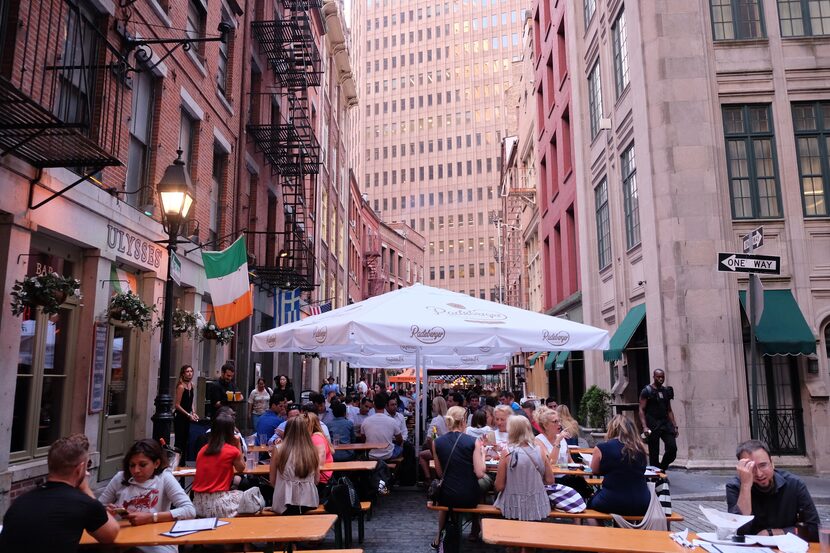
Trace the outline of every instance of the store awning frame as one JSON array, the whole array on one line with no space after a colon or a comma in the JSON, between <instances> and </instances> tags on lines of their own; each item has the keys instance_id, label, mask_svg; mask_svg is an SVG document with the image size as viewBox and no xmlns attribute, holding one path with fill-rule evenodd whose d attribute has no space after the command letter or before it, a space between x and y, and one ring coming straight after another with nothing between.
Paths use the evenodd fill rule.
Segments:
<instances>
[{"instance_id":1,"label":"store awning frame","mask_svg":"<svg viewBox=\"0 0 830 553\"><path fill-rule=\"evenodd\" d=\"M603 359L606 361L613 361L621 359L623 351L627 346L632 337L646 317L646 305L643 303L631 307L611 339L609 349L603 352Z\"/></svg>"},{"instance_id":2,"label":"store awning frame","mask_svg":"<svg viewBox=\"0 0 830 553\"><path fill-rule=\"evenodd\" d=\"M755 335L759 350L763 355L808 355L816 353L816 340L814 335L790 289L778 289L776 290L764 290L764 309L760 322L755 329ZM746 292L740 289L739 294L739 300L745 312L747 311Z\"/></svg>"},{"instance_id":3,"label":"store awning frame","mask_svg":"<svg viewBox=\"0 0 830 553\"><path fill-rule=\"evenodd\" d=\"M531 367L533 367L540 356L546 352L543 351L539 351L533 355L529 358L528 362Z\"/></svg>"}]
</instances>

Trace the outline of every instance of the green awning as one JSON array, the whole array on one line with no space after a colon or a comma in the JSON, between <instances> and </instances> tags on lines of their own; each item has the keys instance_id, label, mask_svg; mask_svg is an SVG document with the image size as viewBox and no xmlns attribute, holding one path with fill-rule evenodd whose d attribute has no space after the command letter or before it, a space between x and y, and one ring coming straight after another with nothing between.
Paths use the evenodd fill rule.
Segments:
<instances>
[{"instance_id":1,"label":"green awning","mask_svg":"<svg viewBox=\"0 0 830 553\"><path fill-rule=\"evenodd\" d=\"M544 367L546 371L551 371L554 367L554 363L557 357L557 352L548 352Z\"/></svg>"},{"instance_id":2,"label":"green awning","mask_svg":"<svg viewBox=\"0 0 830 553\"><path fill-rule=\"evenodd\" d=\"M534 355L529 358L529 365L532 367L543 353L546 353L543 351L541 351L534 354Z\"/></svg>"},{"instance_id":3,"label":"green awning","mask_svg":"<svg viewBox=\"0 0 830 553\"><path fill-rule=\"evenodd\" d=\"M565 364L570 355L571 351L560 351L556 358L555 365L555 370L562 370L565 366Z\"/></svg>"},{"instance_id":4,"label":"green awning","mask_svg":"<svg viewBox=\"0 0 830 553\"><path fill-rule=\"evenodd\" d=\"M611 339L609 349L603 352L603 357L605 361L612 361L621 359L623 351L645 317L646 313L646 308L645 304L639 304L632 307L619 326L617 330Z\"/></svg>"},{"instance_id":5,"label":"green awning","mask_svg":"<svg viewBox=\"0 0 830 553\"><path fill-rule=\"evenodd\" d=\"M814 336L790 290L764 290L764 307L760 323L755 330L756 339L762 354L769 355L807 355L816 353L816 342ZM746 311L746 291L739 291L739 296L742 306Z\"/></svg>"}]
</instances>

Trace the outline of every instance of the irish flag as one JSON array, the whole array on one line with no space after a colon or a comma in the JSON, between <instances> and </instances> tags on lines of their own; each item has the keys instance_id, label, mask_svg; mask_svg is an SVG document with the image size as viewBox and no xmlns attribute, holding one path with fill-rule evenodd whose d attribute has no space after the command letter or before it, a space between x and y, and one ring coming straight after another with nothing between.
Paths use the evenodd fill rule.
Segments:
<instances>
[{"instance_id":1,"label":"irish flag","mask_svg":"<svg viewBox=\"0 0 830 553\"><path fill-rule=\"evenodd\" d=\"M221 328L227 328L251 315L253 311L252 295L249 284L246 247L243 235L225 250L218 252L202 252L202 258L208 282L208 287L214 308L215 322Z\"/></svg>"}]
</instances>

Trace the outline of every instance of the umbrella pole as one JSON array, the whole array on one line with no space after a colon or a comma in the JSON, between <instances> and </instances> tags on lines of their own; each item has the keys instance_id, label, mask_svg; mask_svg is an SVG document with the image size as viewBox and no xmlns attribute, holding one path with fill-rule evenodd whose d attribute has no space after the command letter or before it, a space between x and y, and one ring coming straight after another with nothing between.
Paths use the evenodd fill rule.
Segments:
<instances>
[{"instance_id":1,"label":"umbrella pole","mask_svg":"<svg viewBox=\"0 0 830 553\"><path fill-rule=\"evenodd\" d=\"M420 451L422 425L420 420L421 416L421 406L420 397L417 397L415 404L415 451L416 461L419 457ZM417 347L416 354L415 373L416 397L420 394L422 376L421 375L421 349ZM413 465L415 466L414 470L416 471L415 480L417 483L417 474L419 463L417 462Z\"/></svg>"}]
</instances>

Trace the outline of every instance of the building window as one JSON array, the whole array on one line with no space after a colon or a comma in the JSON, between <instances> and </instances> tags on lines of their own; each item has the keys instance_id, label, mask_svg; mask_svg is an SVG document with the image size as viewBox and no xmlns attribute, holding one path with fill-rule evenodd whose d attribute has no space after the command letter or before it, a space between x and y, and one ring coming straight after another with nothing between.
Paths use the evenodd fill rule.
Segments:
<instances>
[{"instance_id":1,"label":"building window","mask_svg":"<svg viewBox=\"0 0 830 553\"><path fill-rule=\"evenodd\" d=\"M215 145L213 155L212 185L210 191L209 237L211 242L219 237L220 211L220 204L223 187L225 180L228 158L228 154Z\"/></svg>"},{"instance_id":2,"label":"building window","mask_svg":"<svg viewBox=\"0 0 830 553\"><path fill-rule=\"evenodd\" d=\"M584 14L585 24L586 30L589 25L594 13L596 9L596 0L584 0Z\"/></svg>"},{"instance_id":3,"label":"building window","mask_svg":"<svg viewBox=\"0 0 830 553\"><path fill-rule=\"evenodd\" d=\"M626 238L626 246L629 250L641 242L640 229L639 208L638 191L636 179L636 169L634 153L634 145L630 145L623 153L621 157L621 173L623 185L623 192Z\"/></svg>"},{"instance_id":4,"label":"building window","mask_svg":"<svg viewBox=\"0 0 830 553\"><path fill-rule=\"evenodd\" d=\"M710 0L714 40L752 39L766 37L760 4L760 0Z\"/></svg>"},{"instance_id":5,"label":"building window","mask_svg":"<svg viewBox=\"0 0 830 553\"><path fill-rule=\"evenodd\" d=\"M197 39L205 37L206 15L202 2L199 0L189 0L187 9L186 32L188 38ZM199 59L203 61L204 55L204 43L196 43L192 44L198 54Z\"/></svg>"},{"instance_id":6,"label":"building window","mask_svg":"<svg viewBox=\"0 0 830 553\"><path fill-rule=\"evenodd\" d=\"M607 181L603 180L595 189L595 207L597 230L597 241L598 261L599 269L602 270L609 266L611 262L610 214L609 213Z\"/></svg>"},{"instance_id":7,"label":"building window","mask_svg":"<svg viewBox=\"0 0 830 553\"><path fill-rule=\"evenodd\" d=\"M804 215L807 217L828 216L827 198L830 191L830 162L828 162L828 152L830 145L830 102L812 102L810 103L797 103L792 106L793 118Z\"/></svg>"},{"instance_id":8,"label":"building window","mask_svg":"<svg viewBox=\"0 0 830 553\"><path fill-rule=\"evenodd\" d=\"M181 111L179 146L182 150L182 160L186 163L192 179L193 177L193 168L192 170L194 156L193 147L195 139L195 135L198 124L196 119L192 118L184 108Z\"/></svg>"},{"instance_id":9,"label":"building window","mask_svg":"<svg viewBox=\"0 0 830 553\"><path fill-rule=\"evenodd\" d=\"M774 132L770 105L749 105L737 106L723 106L723 117L733 217L737 219L758 218L773 218L781 216L775 153Z\"/></svg>"},{"instance_id":10,"label":"building window","mask_svg":"<svg viewBox=\"0 0 830 553\"><path fill-rule=\"evenodd\" d=\"M217 85L221 93L227 98L230 96L228 87L229 83L230 66L229 61L229 54L234 35L231 31L225 34L225 40L219 42L219 55L217 71ZM223 22L230 19L222 10L222 16Z\"/></svg>"},{"instance_id":11,"label":"building window","mask_svg":"<svg viewBox=\"0 0 830 553\"><path fill-rule=\"evenodd\" d=\"M795 36L817 36L830 34L830 3L826 0L778 0L778 9L782 36L786 37Z\"/></svg>"},{"instance_id":12,"label":"building window","mask_svg":"<svg viewBox=\"0 0 830 553\"><path fill-rule=\"evenodd\" d=\"M595 138L599 130L599 124L602 112L602 103L601 86L599 70L599 62L597 61L591 70L588 77L589 101L589 109L591 137Z\"/></svg>"},{"instance_id":13,"label":"building window","mask_svg":"<svg viewBox=\"0 0 830 553\"><path fill-rule=\"evenodd\" d=\"M46 455L49 446L64 434L67 424L67 407L71 396L70 377L73 373L74 344L77 324L78 299L70 298L55 315L46 315L38 308L26 308L22 314L20 340L14 395L14 404L11 422L11 435L10 452L12 461L24 460ZM74 263L34 250L30 251L28 277L39 274L38 267L43 267L67 276L72 276Z\"/></svg>"},{"instance_id":14,"label":"building window","mask_svg":"<svg viewBox=\"0 0 830 553\"><path fill-rule=\"evenodd\" d=\"M129 124L130 138L126 179L125 183L126 201L130 206L137 207L146 204L151 196L148 190L149 165L151 150L150 146L153 122L155 79L149 71L140 71L132 74L132 101L131 116Z\"/></svg>"},{"instance_id":15,"label":"building window","mask_svg":"<svg viewBox=\"0 0 830 553\"><path fill-rule=\"evenodd\" d=\"M612 28L616 94L618 98L628 86L629 82L629 69L627 47L627 35L625 15L624 10L621 10Z\"/></svg>"}]
</instances>

